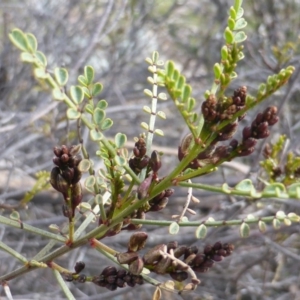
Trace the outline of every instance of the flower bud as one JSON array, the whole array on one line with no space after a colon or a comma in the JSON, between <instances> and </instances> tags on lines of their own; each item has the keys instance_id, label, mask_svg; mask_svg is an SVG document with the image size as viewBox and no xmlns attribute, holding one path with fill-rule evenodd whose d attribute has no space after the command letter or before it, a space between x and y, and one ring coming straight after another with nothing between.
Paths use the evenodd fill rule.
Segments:
<instances>
[{"instance_id":1,"label":"flower bud","mask_svg":"<svg viewBox=\"0 0 300 300\"><path fill-rule=\"evenodd\" d=\"M144 262L142 258L138 257L137 259L132 262L129 266L129 270L132 274L137 275L139 275L142 271L144 266Z\"/></svg>"},{"instance_id":2,"label":"flower bud","mask_svg":"<svg viewBox=\"0 0 300 300\"><path fill-rule=\"evenodd\" d=\"M152 181L152 175L149 175L140 185L138 188L138 199L140 199L140 200L146 197L150 186Z\"/></svg>"},{"instance_id":3,"label":"flower bud","mask_svg":"<svg viewBox=\"0 0 300 300\"><path fill-rule=\"evenodd\" d=\"M124 253L120 253L116 254L116 257L119 263L122 264L130 264L138 258L138 253L136 252L128 252Z\"/></svg>"},{"instance_id":4,"label":"flower bud","mask_svg":"<svg viewBox=\"0 0 300 300\"><path fill-rule=\"evenodd\" d=\"M86 282L86 275L84 274L80 274L77 279L77 280L79 283L83 283Z\"/></svg>"},{"instance_id":5,"label":"flower bud","mask_svg":"<svg viewBox=\"0 0 300 300\"><path fill-rule=\"evenodd\" d=\"M171 272L169 273L172 278L173 279L179 282L181 282L187 279L188 277L188 273L183 271L179 271L181 272Z\"/></svg>"},{"instance_id":6,"label":"flower bud","mask_svg":"<svg viewBox=\"0 0 300 300\"><path fill-rule=\"evenodd\" d=\"M85 267L85 263L81 261L78 262L77 261L74 268L76 273L80 273Z\"/></svg>"},{"instance_id":7,"label":"flower bud","mask_svg":"<svg viewBox=\"0 0 300 300\"><path fill-rule=\"evenodd\" d=\"M149 250L143 257L143 259L146 265L147 264L151 265L153 264L159 260L161 259L161 251L165 249L166 245L162 244L160 244Z\"/></svg>"},{"instance_id":8,"label":"flower bud","mask_svg":"<svg viewBox=\"0 0 300 300\"><path fill-rule=\"evenodd\" d=\"M136 232L138 233L134 233L130 238L128 245L128 251L131 252L135 252L140 250L144 247L148 236L147 233L143 232Z\"/></svg>"},{"instance_id":9,"label":"flower bud","mask_svg":"<svg viewBox=\"0 0 300 300\"><path fill-rule=\"evenodd\" d=\"M110 266L106 267L102 272L101 275L103 275L105 277L112 275L116 275L117 273L117 272L116 268L112 266Z\"/></svg>"},{"instance_id":10,"label":"flower bud","mask_svg":"<svg viewBox=\"0 0 300 300\"><path fill-rule=\"evenodd\" d=\"M149 165L151 169L152 169L154 173L157 173L158 171L161 167L162 163L161 164L161 159L159 153L155 150L154 150L151 155L151 157L149 161Z\"/></svg>"}]
</instances>

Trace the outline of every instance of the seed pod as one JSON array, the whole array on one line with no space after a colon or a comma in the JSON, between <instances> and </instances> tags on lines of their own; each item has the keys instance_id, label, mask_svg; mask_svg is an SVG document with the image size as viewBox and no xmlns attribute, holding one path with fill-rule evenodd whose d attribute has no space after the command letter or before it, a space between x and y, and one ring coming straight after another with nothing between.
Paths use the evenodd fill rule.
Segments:
<instances>
[{"instance_id":1,"label":"seed pod","mask_svg":"<svg viewBox=\"0 0 300 300\"><path fill-rule=\"evenodd\" d=\"M138 199L140 199L140 200L146 197L150 186L152 181L152 175L149 176L142 182L138 188Z\"/></svg>"},{"instance_id":2,"label":"seed pod","mask_svg":"<svg viewBox=\"0 0 300 300\"><path fill-rule=\"evenodd\" d=\"M167 252L170 253L170 250L173 249L173 250L177 248L178 246L178 242L176 241L170 241L172 242L168 242L167 247Z\"/></svg>"}]
</instances>

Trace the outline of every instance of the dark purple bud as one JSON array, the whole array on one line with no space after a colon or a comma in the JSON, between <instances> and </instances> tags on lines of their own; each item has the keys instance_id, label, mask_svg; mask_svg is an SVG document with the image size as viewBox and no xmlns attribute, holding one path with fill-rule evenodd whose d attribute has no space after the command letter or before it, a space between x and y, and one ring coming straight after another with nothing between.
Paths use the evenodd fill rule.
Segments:
<instances>
[{"instance_id":1,"label":"dark purple bud","mask_svg":"<svg viewBox=\"0 0 300 300\"><path fill-rule=\"evenodd\" d=\"M124 280L120 278L117 278L116 283L117 286L121 288L125 287L126 285Z\"/></svg>"},{"instance_id":2,"label":"dark purple bud","mask_svg":"<svg viewBox=\"0 0 300 300\"><path fill-rule=\"evenodd\" d=\"M132 278L133 282L140 285L144 283L143 277L140 275L133 275Z\"/></svg>"},{"instance_id":3,"label":"dark purple bud","mask_svg":"<svg viewBox=\"0 0 300 300\"><path fill-rule=\"evenodd\" d=\"M119 269L117 272L117 277L119 278L123 278L125 275L126 277L127 271L124 269Z\"/></svg>"},{"instance_id":4,"label":"dark purple bud","mask_svg":"<svg viewBox=\"0 0 300 300\"><path fill-rule=\"evenodd\" d=\"M251 137L252 133L252 131L250 127L248 126L244 128L243 131L243 140L245 140Z\"/></svg>"},{"instance_id":5,"label":"dark purple bud","mask_svg":"<svg viewBox=\"0 0 300 300\"><path fill-rule=\"evenodd\" d=\"M191 246L193 247L188 247L186 250L184 257L185 259L191 254L197 254L198 252L198 247L196 246Z\"/></svg>"},{"instance_id":6,"label":"dark purple bud","mask_svg":"<svg viewBox=\"0 0 300 300\"><path fill-rule=\"evenodd\" d=\"M78 262L77 261L74 268L76 273L80 273L85 267L85 263L81 261Z\"/></svg>"},{"instance_id":7,"label":"dark purple bud","mask_svg":"<svg viewBox=\"0 0 300 300\"><path fill-rule=\"evenodd\" d=\"M152 169L154 173L157 173L158 171L161 167L162 163L161 164L161 159L159 153L155 150L151 153L151 157L149 161L149 165L151 169Z\"/></svg>"},{"instance_id":8,"label":"dark purple bud","mask_svg":"<svg viewBox=\"0 0 300 300\"><path fill-rule=\"evenodd\" d=\"M199 255L198 253L194 259L193 264L196 266L200 266L204 261L206 257L205 254L199 253Z\"/></svg>"},{"instance_id":9,"label":"dark purple bud","mask_svg":"<svg viewBox=\"0 0 300 300\"><path fill-rule=\"evenodd\" d=\"M236 139L232 139L229 144L232 149L232 150L236 149L238 145L238 141Z\"/></svg>"},{"instance_id":10,"label":"dark purple bud","mask_svg":"<svg viewBox=\"0 0 300 300\"><path fill-rule=\"evenodd\" d=\"M258 125L264 121L264 118L263 113L258 113L255 119L252 123L253 124L252 126Z\"/></svg>"},{"instance_id":11,"label":"dark purple bud","mask_svg":"<svg viewBox=\"0 0 300 300\"><path fill-rule=\"evenodd\" d=\"M200 266L196 266L191 268L193 269L193 270L198 273L204 273L208 271L210 269L208 267Z\"/></svg>"},{"instance_id":12,"label":"dark purple bud","mask_svg":"<svg viewBox=\"0 0 300 300\"><path fill-rule=\"evenodd\" d=\"M63 165L59 157L54 157L53 159L53 163L57 166L60 167L64 166Z\"/></svg>"},{"instance_id":13,"label":"dark purple bud","mask_svg":"<svg viewBox=\"0 0 300 300\"><path fill-rule=\"evenodd\" d=\"M252 148L248 148L248 149L241 150L238 152L238 156L242 157L243 156L247 156L253 153L255 149L253 146Z\"/></svg>"},{"instance_id":14,"label":"dark purple bud","mask_svg":"<svg viewBox=\"0 0 300 300\"><path fill-rule=\"evenodd\" d=\"M70 273L62 273L62 276L64 280L68 282L72 282L73 280L73 275Z\"/></svg>"},{"instance_id":15,"label":"dark purple bud","mask_svg":"<svg viewBox=\"0 0 300 300\"><path fill-rule=\"evenodd\" d=\"M156 272L158 274L164 274L166 273L168 268L172 265L172 259L168 257L162 257L155 266L154 268L154 272Z\"/></svg>"},{"instance_id":16,"label":"dark purple bud","mask_svg":"<svg viewBox=\"0 0 300 300\"><path fill-rule=\"evenodd\" d=\"M173 279L179 282L181 282L187 279L188 277L188 273L183 271L179 271L181 272L171 272L169 273L172 278Z\"/></svg>"},{"instance_id":17,"label":"dark purple bud","mask_svg":"<svg viewBox=\"0 0 300 300\"><path fill-rule=\"evenodd\" d=\"M117 270L116 268L112 266L110 266L106 267L102 272L101 275L103 275L105 277L112 275L116 275L117 274Z\"/></svg>"},{"instance_id":18,"label":"dark purple bud","mask_svg":"<svg viewBox=\"0 0 300 300\"><path fill-rule=\"evenodd\" d=\"M224 257L219 255L216 255L216 254L212 256L212 260L216 262L218 262L222 261Z\"/></svg>"},{"instance_id":19,"label":"dark purple bud","mask_svg":"<svg viewBox=\"0 0 300 300\"><path fill-rule=\"evenodd\" d=\"M74 176L74 168L64 168L62 171L62 176L70 185L72 181Z\"/></svg>"},{"instance_id":20,"label":"dark purple bud","mask_svg":"<svg viewBox=\"0 0 300 300\"><path fill-rule=\"evenodd\" d=\"M63 145L61 146L62 154L68 154L69 152L69 150L67 146L65 145Z\"/></svg>"},{"instance_id":21,"label":"dark purple bud","mask_svg":"<svg viewBox=\"0 0 300 300\"><path fill-rule=\"evenodd\" d=\"M116 283L115 282L117 278L117 276L115 275L110 275L106 277L106 282L110 284Z\"/></svg>"},{"instance_id":22,"label":"dark purple bud","mask_svg":"<svg viewBox=\"0 0 300 300\"><path fill-rule=\"evenodd\" d=\"M63 163L67 163L69 160L69 155L67 154L63 154L63 156L62 154L60 158Z\"/></svg>"},{"instance_id":23,"label":"dark purple bud","mask_svg":"<svg viewBox=\"0 0 300 300\"><path fill-rule=\"evenodd\" d=\"M219 242L216 242L213 246L213 250L218 250L222 248L222 243L218 241Z\"/></svg>"},{"instance_id":24,"label":"dark purple bud","mask_svg":"<svg viewBox=\"0 0 300 300\"><path fill-rule=\"evenodd\" d=\"M53 151L56 157L60 157L62 155L62 151L60 147L57 146L53 148Z\"/></svg>"},{"instance_id":25,"label":"dark purple bud","mask_svg":"<svg viewBox=\"0 0 300 300\"><path fill-rule=\"evenodd\" d=\"M204 249L204 254L207 255L211 255L213 251L213 247L210 245L206 245Z\"/></svg>"},{"instance_id":26,"label":"dark purple bud","mask_svg":"<svg viewBox=\"0 0 300 300\"><path fill-rule=\"evenodd\" d=\"M138 188L138 199L140 199L140 200L146 197L150 186L152 182L152 175L149 175L140 185Z\"/></svg>"},{"instance_id":27,"label":"dark purple bud","mask_svg":"<svg viewBox=\"0 0 300 300\"><path fill-rule=\"evenodd\" d=\"M242 147L246 149L254 147L257 143L257 140L255 138L251 138L251 137L245 140L243 140L242 145Z\"/></svg>"},{"instance_id":28,"label":"dark purple bud","mask_svg":"<svg viewBox=\"0 0 300 300\"><path fill-rule=\"evenodd\" d=\"M202 265L205 267L210 268L214 265L214 261L211 259L206 259L203 263Z\"/></svg>"}]
</instances>

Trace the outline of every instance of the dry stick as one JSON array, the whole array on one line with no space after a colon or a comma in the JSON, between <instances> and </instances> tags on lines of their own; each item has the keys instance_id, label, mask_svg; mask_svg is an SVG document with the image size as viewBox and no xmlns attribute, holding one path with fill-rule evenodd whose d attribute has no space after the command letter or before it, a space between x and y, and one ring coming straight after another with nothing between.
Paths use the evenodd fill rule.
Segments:
<instances>
[{"instance_id":1,"label":"dry stick","mask_svg":"<svg viewBox=\"0 0 300 300\"><path fill-rule=\"evenodd\" d=\"M192 187L189 187L188 189L187 198L185 204L183 208L183 210L178 218L178 222L181 222L190 204L190 203L192 196ZM188 180L188 183L191 183L191 180Z\"/></svg>"}]
</instances>

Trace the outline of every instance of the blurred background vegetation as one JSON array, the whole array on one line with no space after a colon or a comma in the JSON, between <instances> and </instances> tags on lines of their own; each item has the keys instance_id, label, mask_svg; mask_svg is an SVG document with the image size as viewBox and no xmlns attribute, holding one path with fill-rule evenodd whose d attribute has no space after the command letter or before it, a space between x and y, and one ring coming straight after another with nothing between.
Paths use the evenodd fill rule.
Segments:
<instances>
[{"instance_id":1,"label":"blurred background vegetation","mask_svg":"<svg viewBox=\"0 0 300 300\"><path fill-rule=\"evenodd\" d=\"M76 84L76 79L85 65L90 64L96 69L96 79L104 84L104 91L100 96L109 102L108 114L114 121L114 127L108 133L113 137L116 132L124 132L128 137L130 150L133 144L133 138L141 132L140 123L148 120L142 109L149 99L143 96L143 88L149 88L146 80L148 73L144 59L156 49L163 60L173 60L193 87L193 95L198 101L200 107L205 90L210 89L213 77L212 68L214 63L220 61L220 49L224 42L223 35L227 20L227 12L234 0L144 0L64 0L0 0L0 200L2 204L13 204L20 200L35 181L35 173L40 170L50 170L52 165L52 149L54 145L77 143L75 123L67 123L64 104L53 102L47 88L37 84L32 75L30 67L20 62L19 55L8 39L9 30L17 27L36 36L41 50L47 55L50 73L56 66L65 66L71 76L69 84ZM164 299L236 299L247 300L300 299L299 270L300 250L299 225L294 225L276 232L271 227L263 237L255 228L248 239L240 240L237 228L211 229L205 241L196 241L193 229L181 229L179 236L167 236L168 242L175 239L180 243L201 245L219 240L236 244L235 254L218 265L208 273L200 276L202 283L196 291L186 296L163 295ZM280 110L280 123L273 127L271 140L280 134L286 134L290 140L289 148L299 154L300 111L299 106L299 66L300 0L295 0L247 0L243 5L248 26L245 31L248 37L245 43L245 58L237 69L238 77L231 86L232 90L244 84L253 95L261 81L290 64L296 66L296 71L289 83L265 104L277 104ZM197 213L191 220L205 219L209 215L216 219L241 218L246 213L254 211L262 215L275 213L282 206L288 211L299 211L299 203L295 201L281 203L270 201L255 206L245 199L216 195L205 192L193 191L202 202L192 207ZM165 138L155 138L153 149L163 150L164 173L176 164L177 148L183 136L187 133L171 101L166 101L159 106L167 115L167 121L158 120L157 127L164 130ZM48 270L29 273L11 282L11 288L15 299L63 299L63 295ZM64 218L61 213L61 201L53 190L35 197L28 210L21 213L23 221L46 229L52 223L63 224ZM241 159L235 164L228 164L217 172L200 180L205 183L235 183L246 177L257 180L263 144L247 161ZM112 292L90 284L70 284L77 299L127 299L134 296L140 299L151 299L154 288L149 285L135 288L125 288ZM47 241L1 225L0 230L1 240L31 258ZM74 250L70 256L62 257L60 263L71 269L79 259L86 262L86 273L97 274L109 263L87 248ZM156 213L151 217L170 219L172 214L178 214L184 203L186 190L177 190L175 198L162 213ZM149 246L166 241L167 228L149 228ZM0 253L0 273L4 274L17 268L19 264L4 253ZM116 238L107 238L105 242L123 252L130 233L124 232ZM88 132L84 132L85 143L93 159L96 148L88 139ZM249 114L243 122L249 125L253 116ZM102 163L95 161L98 168Z\"/></svg>"}]
</instances>

